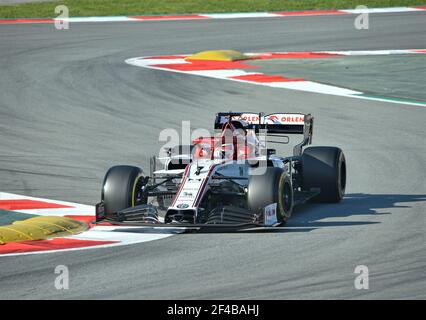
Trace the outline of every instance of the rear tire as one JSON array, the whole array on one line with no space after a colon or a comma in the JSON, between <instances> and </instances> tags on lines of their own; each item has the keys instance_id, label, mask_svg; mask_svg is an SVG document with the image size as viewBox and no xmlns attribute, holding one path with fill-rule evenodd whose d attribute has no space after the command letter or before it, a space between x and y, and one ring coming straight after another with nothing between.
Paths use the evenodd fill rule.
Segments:
<instances>
[{"instance_id":1,"label":"rear tire","mask_svg":"<svg viewBox=\"0 0 426 320\"><path fill-rule=\"evenodd\" d=\"M320 188L320 194L313 198L312 201L323 202L339 202L343 197L345 193L346 181L346 162L345 157L341 149L336 147L310 147L305 149L302 155L303 189L308 191L312 188Z\"/></svg>"},{"instance_id":2,"label":"rear tire","mask_svg":"<svg viewBox=\"0 0 426 320\"><path fill-rule=\"evenodd\" d=\"M293 191L291 181L289 175L283 169L275 167L267 167L265 173L261 175L252 175L249 179L247 199L249 209L254 212L261 212L267 206L274 203L277 203L277 219L279 223L285 222L291 215L294 203L293 196Z\"/></svg>"},{"instance_id":3,"label":"rear tire","mask_svg":"<svg viewBox=\"0 0 426 320\"><path fill-rule=\"evenodd\" d=\"M122 210L131 207L135 205L137 184L142 179L142 169L133 166L121 165L112 167L109 169L105 176L102 189L102 198L104 205L104 209L106 217L109 217Z\"/></svg>"}]
</instances>

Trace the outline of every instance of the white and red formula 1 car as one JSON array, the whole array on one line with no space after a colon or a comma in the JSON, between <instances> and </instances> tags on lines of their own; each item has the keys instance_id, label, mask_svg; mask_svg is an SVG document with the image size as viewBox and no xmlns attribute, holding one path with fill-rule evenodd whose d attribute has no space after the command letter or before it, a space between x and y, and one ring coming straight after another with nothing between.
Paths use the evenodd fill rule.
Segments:
<instances>
[{"instance_id":1,"label":"white and red formula 1 car","mask_svg":"<svg viewBox=\"0 0 426 320\"><path fill-rule=\"evenodd\" d=\"M291 214L294 206L308 201L329 202L338 202L343 198L346 184L346 164L343 152L337 147L314 146L303 148L312 143L313 117L309 114L295 114L279 113L266 115L254 113L223 112L216 115L215 124L215 135L210 137L200 137L194 140L192 145L181 145L168 149L163 169L157 170L158 157L151 158L151 175L145 175L140 167L119 165L110 168L106 174L103 182L101 201L96 207L96 220L129 225L204 227L228 227L277 226L287 221ZM267 147L270 143L289 144L290 136L301 135L304 139L293 147L293 154L289 156L277 156L275 150Z\"/></svg>"}]
</instances>

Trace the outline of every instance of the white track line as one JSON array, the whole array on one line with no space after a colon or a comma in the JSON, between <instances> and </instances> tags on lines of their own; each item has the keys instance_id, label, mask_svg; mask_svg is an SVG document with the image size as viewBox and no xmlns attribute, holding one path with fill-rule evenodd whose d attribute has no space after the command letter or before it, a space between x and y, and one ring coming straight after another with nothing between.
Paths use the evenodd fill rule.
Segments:
<instances>
[{"instance_id":1,"label":"white track line","mask_svg":"<svg viewBox=\"0 0 426 320\"><path fill-rule=\"evenodd\" d=\"M348 13L353 14L358 14L367 13L371 14L378 13L389 13L410 12L414 12L423 11L425 10L421 8L409 7L394 7L392 8L375 8L355 9L347 9L339 10L339 11Z\"/></svg>"}]
</instances>

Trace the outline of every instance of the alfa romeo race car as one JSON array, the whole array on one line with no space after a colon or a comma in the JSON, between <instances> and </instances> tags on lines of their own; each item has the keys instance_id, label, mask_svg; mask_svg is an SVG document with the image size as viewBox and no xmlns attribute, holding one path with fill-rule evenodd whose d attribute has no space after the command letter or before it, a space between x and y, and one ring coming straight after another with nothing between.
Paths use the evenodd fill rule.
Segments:
<instances>
[{"instance_id":1,"label":"alfa romeo race car","mask_svg":"<svg viewBox=\"0 0 426 320\"><path fill-rule=\"evenodd\" d=\"M121 165L112 167L107 171L102 185L101 202L96 205L96 222L106 221L117 224L152 226L197 227L221 227L277 226L286 222L291 216L294 206L310 201L323 202L338 202L344 197L346 182L346 161L342 150L336 147L322 146L305 147L312 143L313 125L313 117L309 114L276 113L272 114L236 112L221 112L216 115L214 126L216 133L212 136L201 136L192 141L192 145L183 145L167 148L167 156L160 159L155 156L151 158L150 175L145 175L142 169L135 166ZM302 136L302 140L293 146L292 155L278 156L275 149L269 148L270 144L287 144L296 136ZM163 160L163 168L157 169L159 160Z\"/></svg>"}]
</instances>

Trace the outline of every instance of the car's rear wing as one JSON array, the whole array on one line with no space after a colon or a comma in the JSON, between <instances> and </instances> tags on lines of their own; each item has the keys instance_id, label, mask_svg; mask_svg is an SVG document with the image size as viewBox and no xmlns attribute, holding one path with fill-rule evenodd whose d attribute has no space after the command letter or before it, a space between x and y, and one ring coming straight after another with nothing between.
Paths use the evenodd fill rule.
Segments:
<instances>
[{"instance_id":1,"label":"car's rear wing","mask_svg":"<svg viewBox=\"0 0 426 320\"><path fill-rule=\"evenodd\" d=\"M313 126L313 118L311 114L289 113L274 113L266 115L263 113L235 112L221 112L216 115L214 129L221 129L224 123L234 120L244 120L241 122L245 125L246 129L265 130L266 134L284 135L291 134L299 134L303 135L303 141L294 147L294 155L301 155L302 147L306 145L311 144L312 140Z\"/></svg>"}]
</instances>

